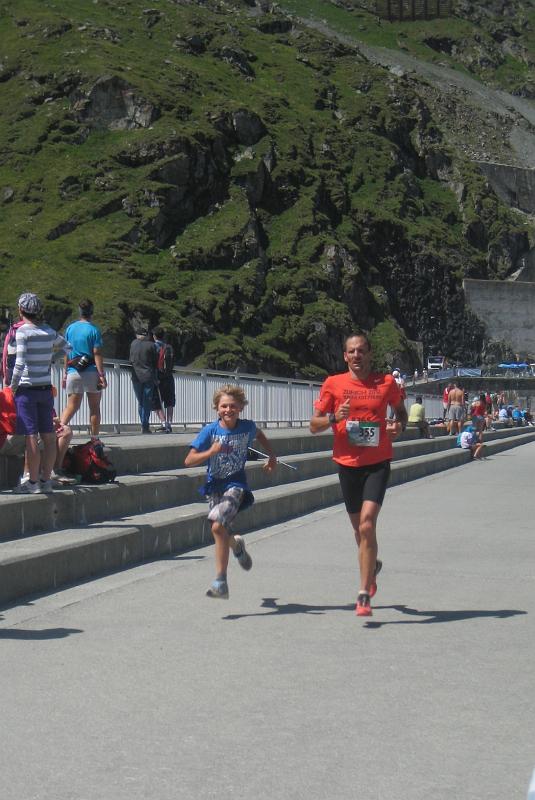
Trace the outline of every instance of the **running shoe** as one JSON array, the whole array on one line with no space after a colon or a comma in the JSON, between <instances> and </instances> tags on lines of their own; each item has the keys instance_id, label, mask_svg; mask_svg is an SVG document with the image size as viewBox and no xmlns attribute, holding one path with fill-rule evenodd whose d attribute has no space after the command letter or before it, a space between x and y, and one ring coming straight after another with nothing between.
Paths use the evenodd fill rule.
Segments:
<instances>
[{"instance_id":1,"label":"running shoe","mask_svg":"<svg viewBox=\"0 0 535 800\"><path fill-rule=\"evenodd\" d=\"M249 571L252 567L253 562L251 557L246 550L244 541L242 537L238 535L233 535L236 543L236 548L234 551L234 555L240 565L244 570Z\"/></svg>"},{"instance_id":2,"label":"running shoe","mask_svg":"<svg viewBox=\"0 0 535 800\"><path fill-rule=\"evenodd\" d=\"M356 605L355 612L357 616L372 616L372 610L370 604L370 595L365 592L359 592Z\"/></svg>"},{"instance_id":3,"label":"running shoe","mask_svg":"<svg viewBox=\"0 0 535 800\"><path fill-rule=\"evenodd\" d=\"M374 578L373 582L370 587L370 593L369 591L370 598L373 598L377 592L377 586L376 577L382 568L382 561L379 559L377 559L374 574Z\"/></svg>"},{"instance_id":4,"label":"running shoe","mask_svg":"<svg viewBox=\"0 0 535 800\"><path fill-rule=\"evenodd\" d=\"M18 494L26 495L35 494L40 494L42 490L40 480L32 484L29 480L28 480L16 486L13 490L13 493Z\"/></svg>"},{"instance_id":5,"label":"running shoe","mask_svg":"<svg viewBox=\"0 0 535 800\"><path fill-rule=\"evenodd\" d=\"M49 480L41 480L40 482L41 492L46 494L53 493L54 489L53 482L50 478Z\"/></svg>"},{"instance_id":6,"label":"running shoe","mask_svg":"<svg viewBox=\"0 0 535 800\"><path fill-rule=\"evenodd\" d=\"M224 599L228 599L229 593L228 585L226 581L221 581L215 580L206 592L206 596L211 598Z\"/></svg>"}]
</instances>

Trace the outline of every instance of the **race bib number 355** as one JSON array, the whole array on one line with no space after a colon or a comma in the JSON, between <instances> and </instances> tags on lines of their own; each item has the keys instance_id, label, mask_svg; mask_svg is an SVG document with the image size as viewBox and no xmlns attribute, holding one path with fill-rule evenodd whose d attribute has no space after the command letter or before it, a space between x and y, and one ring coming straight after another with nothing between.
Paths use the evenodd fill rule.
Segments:
<instances>
[{"instance_id":1,"label":"race bib number 355","mask_svg":"<svg viewBox=\"0 0 535 800\"><path fill-rule=\"evenodd\" d=\"M355 420L346 420L346 431L350 444L361 447L378 447L380 438L380 424L376 422L371 422Z\"/></svg>"}]
</instances>

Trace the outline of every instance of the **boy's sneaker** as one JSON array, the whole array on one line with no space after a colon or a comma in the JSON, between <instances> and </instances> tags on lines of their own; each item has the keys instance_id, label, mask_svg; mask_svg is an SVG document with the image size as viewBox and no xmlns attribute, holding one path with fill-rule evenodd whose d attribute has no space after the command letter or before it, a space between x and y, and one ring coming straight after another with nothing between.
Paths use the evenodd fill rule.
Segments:
<instances>
[{"instance_id":1,"label":"boy's sneaker","mask_svg":"<svg viewBox=\"0 0 535 800\"><path fill-rule=\"evenodd\" d=\"M370 587L370 593L369 591L370 599L374 597L377 591L377 586L376 577L382 568L382 561L377 558L374 574L374 579L372 584Z\"/></svg>"},{"instance_id":2,"label":"boy's sneaker","mask_svg":"<svg viewBox=\"0 0 535 800\"><path fill-rule=\"evenodd\" d=\"M355 612L357 616L372 616L372 610L370 604L370 595L365 592L359 592L356 605Z\"/></svg>"},{"instance_id":3,"label":"boy's sneaker","mask_svg":"<svg viewBox=\"0 0 535 800\"><path fill-rule=\"evenodd\" d=\"M234 555L238 561L240 565L244 570L249 571L252 567L253 562L251 557L246 550L244 541L242 537L238 535L233 535L236 543L236 548L234 551Z\"/></svg>"},{"instance_id":4,"label":"boy's sneaker","mask_svg":"<svg viewBox=\"0 0 535 800\"><path fill-rule=\"evenodd\" d=\"M32 484L29 480L28 480L16 486L13 490L13 493L18 494L26 495L35 494L39 494L42 492L40 480Z\"/></svg>"},{"instance_id":5,"label":"boy's sneaker","mask_svg":"<svg viewBox=\"0 0 535 800\"><path fill-rule=\"evenodd\" d=\"M229 593L228 585L226 581L221 581L215 580L206 592L206 596L212 598L224 599L228 599Z\"/></svg>"},{"instance_id":6,"label":"boy's sneaker","mask_svg":"<svg viewBox=\"0 0 535 800\"><path fill-rule=\"evenodd\" d=\"M41 480L40 482L41 492L46 494L53 493L54 490L52 478L48 480Z\"/></svg>"}]
</instances>

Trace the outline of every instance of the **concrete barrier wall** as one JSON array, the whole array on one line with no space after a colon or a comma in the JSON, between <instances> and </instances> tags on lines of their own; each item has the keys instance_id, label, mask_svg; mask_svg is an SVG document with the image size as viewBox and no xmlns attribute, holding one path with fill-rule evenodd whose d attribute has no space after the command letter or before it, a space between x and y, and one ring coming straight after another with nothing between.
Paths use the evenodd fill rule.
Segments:
<instances>
[{"instance_id":1,"label":"concrete barrier wall","mask_svg":"<svg viewBox=\"0 0 535 800\"><path fill-rule=\"evenodd\" d=\"M515 351L522 352L535 353L535 283L515 281L507 282L464 279L463 286L467 302L473 311L484 324L490 338L499 341L504 340L510 343Z\"/></svg>"}]
</instances>

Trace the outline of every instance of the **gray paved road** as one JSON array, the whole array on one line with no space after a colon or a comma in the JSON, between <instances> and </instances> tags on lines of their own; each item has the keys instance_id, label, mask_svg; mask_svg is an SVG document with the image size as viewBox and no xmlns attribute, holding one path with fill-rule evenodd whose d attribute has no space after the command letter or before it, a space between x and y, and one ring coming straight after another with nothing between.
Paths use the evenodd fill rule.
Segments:
<instances>
[{"instance_id":1,"label":"gray paved road","mask_svg":"<svg viewBox=\"0 0 535 800\"><path fill-rule=\"evenodd\" d=\"M0 750L0 797L4 800L235 800L489 800L524 800L534 763L535 599L534 479L535 443L487 460L389 490L379 531L384 566L373 619L367 623L354 617L355 555L344 513L339 508L249 535L255 567L248 575L232 564L231 597L227 603L203 598L212 573L212 549L194 551L174 560L147 565L0 612L0 693L3 735Z\"/></svg>"}]
</instances>

